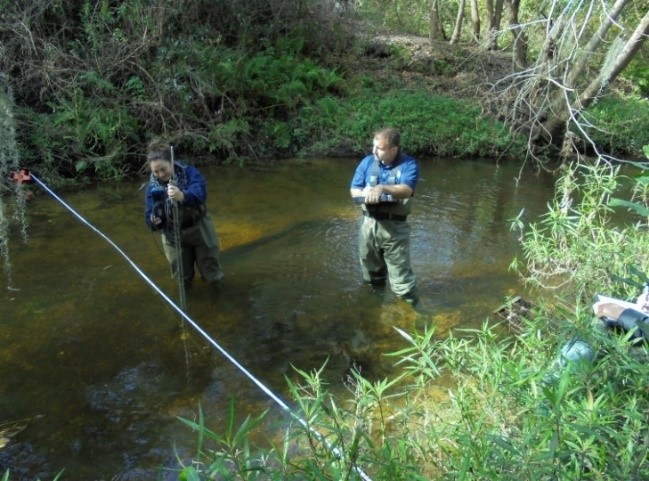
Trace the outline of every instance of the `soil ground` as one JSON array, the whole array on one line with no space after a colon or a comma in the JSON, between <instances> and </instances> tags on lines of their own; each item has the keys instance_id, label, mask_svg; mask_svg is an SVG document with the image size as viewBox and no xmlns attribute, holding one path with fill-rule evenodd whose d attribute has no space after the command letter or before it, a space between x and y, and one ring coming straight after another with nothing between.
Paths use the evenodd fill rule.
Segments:
<instances>
[{"instance_id":1,"label":"soil ground","mask_svg":"<svg viewBox=\"0 0 649 481\"><path fill-rule=\"evenodd\" d=\"M510 52L502 51L487 51L477 46L465 45L451 45L447 42L430 42L428 38L402 34L376 35L368 44L358 66L371 72L384 81L397 74L405 85L425 86L431 90L459 97L481 99L487 91L498 81L504 78L514 70L513 60Z\"/></svg>"}]
</instances>

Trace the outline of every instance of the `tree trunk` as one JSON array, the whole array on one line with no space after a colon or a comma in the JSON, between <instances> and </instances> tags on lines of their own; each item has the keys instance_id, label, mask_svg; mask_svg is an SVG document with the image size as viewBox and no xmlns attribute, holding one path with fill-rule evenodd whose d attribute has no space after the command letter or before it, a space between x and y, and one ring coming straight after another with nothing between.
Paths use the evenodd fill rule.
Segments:
<instances>
[{"instance_id":1,"label":"tree trunk","mask_svg":"<svg viewBox=\"0 0 649 481\"><path fill-rule=\"evenodd\" d=\"M480 31L481 25L478 7L478 0L470 0L471 19L472 25L472 37L474 42L479 44L480 40Z\"/></svg>"},{"instance_id":2,"label":"tree trunk","mask_svg":"<svg viewBox=\"0 0 649 481\"><path fill-rule=\"evenodd\" d=\"M647 12L634 32L611 64L607 65L603 65L599 75L593 80L580 96L575 103L576 108L583 109L589 106L598 96L601 92L606 89L609 85L628 65L640 49L646 40L649 33L649 12Z\"/></svg>"},{"instance_id":3,"label":"tree trunk","mask_svg":"<svg viewBox=\"0 0 649 481\"><path fill-rule=\"evenodd\" d=\"M432 43L436 41L444 40L444 34L441 25L439 9L439 0L432 0L430 13L429 24L429 41Z\"/></svg>"},{"instance_id":4,"label":"tree trunk","mask_svg":"<svg viewBox=\"0 0 649 481\"><path fill-rule=\"evenodd\" d=\"M500 32L502 19L504 0L487 0L486 3L488 30L488 36L486 44L486 48L493 51L498 50L498 40Z\"/></svg>"},{"instance_id":5,"label":"tree trunk","mask_svg":"<svg viewBox=\"0 0 649 481\"><path fill-rule=\"evenodd\" d=\"M513 48L512 49L514 65L515 65L517 69L525 69L527 66L527 37L523 29L521 28L518 17L520 4L520 0L507 0L509 8L509 28L514 38Z\"/></svg>"},{"instance_id":6,"label":"tree trunk","mask_svg":"<svg viewBox=\"0 0 649 481\"><path fill-rule=\"evenodd\" d=\"M603 21L596 33L592 36L590 41L584 49L578 61L574 63L574 66L570 68L567 84L570 88L574 87L578 77L584 70L589 60L603 41L607 32L615 22L620 13L630 0L617 0L610 12L605 21Z\"/></svg>"},{"instance_id":7,"label":"tree trunk","mask_svg":"<svg viewBox=\"0 0 649 481\"><path fill-rule=\"evenodd\" d=\"M613 61L602 66L599 75L593 79L575 101L568 105L565 101L566 92L562 90L555 94L565 102L554 102L555 105L563 105L561 109L548 109L552 114L541 126L537 127L532 137L536 140L536 144L561 146L570 119L577 113L591 105L608 86L625 68L641 48L649 34L649 12L647 12L629 39Z\"/></svg>"},{"instance_id":8,"label":"tree trunk","mask_svg":"<svg viewBox=\"0 0 649 481\"><path fill-rule=\"evenodd\" d=\"M464 18L465 0L460 0L459 2L458 11L454 28L452 35L451 34L450 44L455 44L459 40L461 33L462 25Z\"/></svg>"}]
</instances>

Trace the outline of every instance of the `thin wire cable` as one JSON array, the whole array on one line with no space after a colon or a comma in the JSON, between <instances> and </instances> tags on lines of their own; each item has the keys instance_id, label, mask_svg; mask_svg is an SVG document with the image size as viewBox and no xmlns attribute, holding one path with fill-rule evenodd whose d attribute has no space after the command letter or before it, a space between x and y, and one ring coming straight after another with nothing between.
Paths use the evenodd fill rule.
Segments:
<instances>
[{"instance_id":1,"label":"thin wire cable","mask_svg":"<svg viewBox=\"0 0 649 481\"><path fill-rule=\"evenodd\" d=\"M32 172L31 179L35 182L76 217L81 222L111 245L152 288L185 320L204 338L258 387L263 392L279 406L319 440L338 458L343 458L342 453L339 448L332 446L322 434L310 426L307 421L302 418L296 413L280 398L250 372L232 356L199 325L191 318L144 273L126 253L107 236L78 213L36 176ZM352 469L365 481L373 481L361 468L354 465Z\"/></svg>"}]
</instances>

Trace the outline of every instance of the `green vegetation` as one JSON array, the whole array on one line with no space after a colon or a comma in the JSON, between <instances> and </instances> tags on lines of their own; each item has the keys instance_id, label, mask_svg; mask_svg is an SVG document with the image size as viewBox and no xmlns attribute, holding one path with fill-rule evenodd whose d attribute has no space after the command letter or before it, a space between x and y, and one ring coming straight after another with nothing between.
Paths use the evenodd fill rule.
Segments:
<instances>
[{"instance_id":1,"label":"green vegetation","mask_svg":"<svg viewBox=\"0 0 649 481\"><path fill-rule=\"evenodd\" d=\"M618 96L603 99L595 104L587 111L586 118L591 127L586 129L587 134L591 136L597 144L612 155L619 156L631 155L639 159L643 146L649 138L649 98L635 95L630 95L622 98Z\"/></svg>"},{"instance_id":2,"label":"green vegetation","mask_svg":"<svg viewBox=\"0 0 649 481\"><path fill-rule=\"evenodd\" d=\"M335 152L340 145L348 145L351 151L362 152L368 148L367 132L372 132L389 123L401 130L404 147L409 151L428 155L478 157L496 157L511 148L517 155L524 155L524 142L512 139L505 125L483 117L478 106L469 102L419 91L409 92L397 91L382 95L376 89L367 91L353 99L341 100L331 97L322 98L314 104L303 108L294 130L296 136L314 140L299 153Z\"/></svg>"},{"instance_id":3,"label":"green vegetation","mask_svg":"<svg viewBox=\"0 0 649 481\"><path fill-rule=\"evenodd\" d=\"M520 266L517 261L512 265L527 272L525 280L535 287L561 293L563 303L582 299L587 303L596 292L606 292L625 298L631 297L637 286L620 284L619 279L629 277L629 267L649 273L649 263L643 253L648 241L646 230L635 224L617 228L613 222L613 199L623 187L632 183L618 174L621 168L604 165L576 165L565 167L557 184L556 196L548 211L541 219L529 226L522 243L526 265ZM646 181L640 176L635 187L636 195L644 205L646 201ZM519 222L518 227L524 228Z\"/></svg>"},{"instance_id":4,"label":"green vegetation","mask_svg":"<svg viewBox=\"0 0 649 481\"><path fill-rule=\"evenodd\" d=\"M643 58L633 60L624 72L625 76L631 84L632 88L637 94L645 96L649 95L649 68Z\"/></svg>"},{"instance_id":5,"label":"green vegetation","mask_svg":"<svg viewBox=\"0 0 649 481\"><path fill-rule=\"evenodd\" d=\"M430 1L426 0L411 0L406 3L399 0L363 0L359 2L359 10L362 16L370 21L379 28L391 31L405 32L420 35L427 35L428 29L430 9Z\"/></svg>"},{"instance_id":6,"label":"green vegetation","mask_svg":"<svg viewBox=\"0 0 649 481\"><path fill-rule=\"evenodd\" d=\"M352 39L344 29L345 24L314 2L295 2L290 7L249 0L236 3L193 1L181 3L165 0L153 2L143 0L121 3L85 0L77 3L50 2L31 9L9 1L0 1L4 28L0 33L4 41L0 74L10 82L16 95L16 132L25 166L36 168L47 181L57 186L72 178L75 183L98 179L117 179L140 170L143 144L154 135L164 135L179 143L182 152L199 160L226 162L244 158L289 155L294 139L284 133L285 122L295 117L301 107L322 96L343 92L343 76L323 59L347 48Z\"/></svg>"},{"instance_id":7,"label":"green vegetation","mask_svg":"<svg viewBox=\"0 0 649 481\"><path fill-rule=\"evenodd\" d=\"M649 474L647 460L649 437L646 424L647 395L641 395L649 367L623 339L588 330L589 341L600 354L593 363L574 361L561 370L557 355L565 337L585 324L583 318L576 323L561 318L550 322L540 317L530 320L525 332L515 337L501 336L493 326L436 341L433 330L411 335L401 332L408 345L394 356L408 377L371 381L357 377L353 397L343 402L329 395L317 372L301 373L300 384L290 384L301 413L311 429L323 433L329 446L302 426L294 424L281 444L263 448L252 444L248 434L263 418L246 419L239 427L230 422L224 434L215 433L199 422L187 422L201 438L196 462L181 469L181 480L221 479L244 480L361 479L357 468L375 480L403 481L437 479L473 480L477 479L512 480L644 479ZM562 335L546 334L548 327L558 330Z\"/></svg>"},{"instance_id":8,"label":"green vegetation","mask_svg":"<svg viewBox=\"0 0 649 481\"><path fill-rule=\"evenodd\" d=\"M11 289L12 280L11 265L9 249L9 234L11 221L15 221L20 225L23 241L27 236L27 222L25 216L25 193L22 186L17 182L10 182L6 189L12 193L13 204L7 206L5 198L0 194L0 260L8 285ZM0 145L0 179L9 179L20 167L20 159L16 139L12 98L0 82L0 137L2 141ZM0 181L0 190L5 187Z\"/></svg>"},{"instance_id":9,"label":"green vegetation","mask_svg":"<svg viewBox=\"0 0 649 481\"><path fill-rule=\"evenodd\" d=\"M389 123L402 129L408 150L416 155L435 155L525 158L527 134L517 135L502 115L483 103L490 82L512 72L488 73L492 61L481 54L481 46L439 44L426 62L414 62L413 50L397 42L376 49L366 31L382 35L392 30L426 36L431 2L362 1L340 12L349 2L303 0L245 1L237 2L193 0L181 4L170 0L46 2L33 8L7 0L0 0L2 13L0 75L15 94L14 118L17 143L25 167L37 168L43 178L55 186L119 178L139 172L142 166L142 145L153 136L162 134L178 144L180 154L199 162L243 162L247 159L313 155L361 155L367 151L370 132ZM636 155L649 129L643 100L619 92L614 97L591 108L588 119L598 122L588 134L611 153ZM624 79L638 95L644 95L647 74L642 57L632 63ZM452 30L456 5L443 4L440 13L445 32ZM530 53L540 56L545 28L530 31ZM535 16L534 2L522 6L521 15ZM474 73L482 86L461 79ZM509 49L510 37L503 34L502 43ZM466 39L471 37L467 12Z\"/></svg>"}]
</instances>

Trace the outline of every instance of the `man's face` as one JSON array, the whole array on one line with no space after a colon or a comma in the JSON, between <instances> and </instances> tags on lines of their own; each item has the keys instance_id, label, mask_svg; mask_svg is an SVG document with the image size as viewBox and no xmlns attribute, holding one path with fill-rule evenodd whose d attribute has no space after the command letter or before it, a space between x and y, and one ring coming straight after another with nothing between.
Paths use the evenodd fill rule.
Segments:
<instances>
[{"instance_id":1,"label":"man's face","mask_svg":"<svg viewBox=\"0 0 649 481\"><path fill-rule=\"evenodd\" d=\"M151 171L158 180L163 183L168 182L171 178L172 172L171 167L171 163L165 160L162 159L150 161L149 166Z\"/></svg>"},{"instance_id":2,"label":"man's face","mask_svg":"<svg viewBox=\"0 0 649 481\"><path fill-rule=\"evenodd\" d=\"M393 146L389 146L388 142L385 138L381 137L375 137L373 143L373 155L381 162L386 165L390 165L394 160L396 156L398 151L398 147Z\"/></svg>"}]
</instances>

